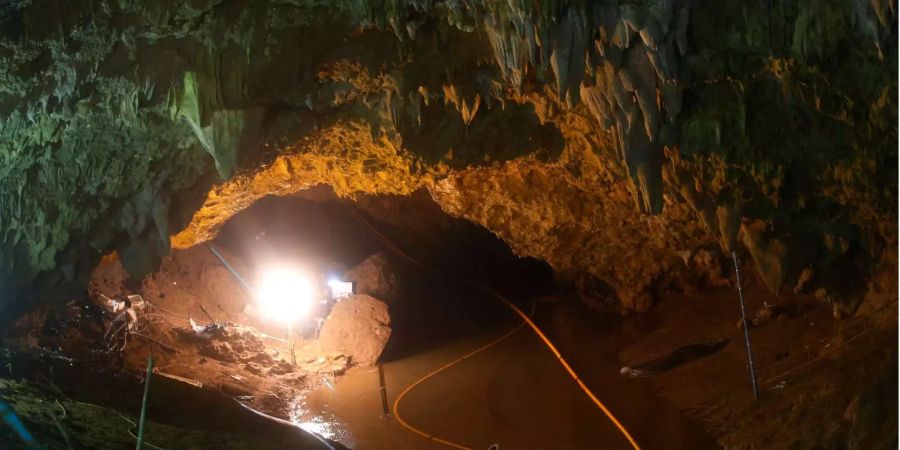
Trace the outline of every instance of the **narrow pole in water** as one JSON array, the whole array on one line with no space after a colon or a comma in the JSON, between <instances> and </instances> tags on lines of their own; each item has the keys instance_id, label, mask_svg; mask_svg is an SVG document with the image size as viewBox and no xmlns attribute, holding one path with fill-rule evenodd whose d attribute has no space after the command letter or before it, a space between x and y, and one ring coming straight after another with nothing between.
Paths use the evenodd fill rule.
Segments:
<instances>
[{"instance_id":1,"label":"narrow pole in water","mask_svg":"<svg viewBox=\"0 0 900 450\"><path fill-rule=\"evenodd\" d=\"M145 380L145 386L139 422L139 426L136 445L136 450L141 450L143 442L145 428L145 424L147 405L149 394L150 381L153 369L153 357L149 355L148 359L147 374Z\"/></svg>"},{"instance_id":2,"label":"narrow pole in water","mask_svg":"<svg viewBox=\"0 0 900 450\"><path fill-rule=\"evenodd\" d=\"M390 416L390 411L388 405L386 387L383 365L379 362L378 367L379 382L383 411L384 416Z\"/></svg>"},{"instance_id":3,"label":"narrow pole in water","mask_svg":"<svg viewBox=\"0 0 900 450\"><path fill-rule=\"evenodd\" d=\"M746 316L744 301L742 292L739 268L735 252L732 252L732 255L735 268L737 285L738 288L744 334L749 367L751 381L753 390L754 398L759 399L759 394L755 370L752 355L749 328L749 323Z\"/></svg>"}]
</instances>

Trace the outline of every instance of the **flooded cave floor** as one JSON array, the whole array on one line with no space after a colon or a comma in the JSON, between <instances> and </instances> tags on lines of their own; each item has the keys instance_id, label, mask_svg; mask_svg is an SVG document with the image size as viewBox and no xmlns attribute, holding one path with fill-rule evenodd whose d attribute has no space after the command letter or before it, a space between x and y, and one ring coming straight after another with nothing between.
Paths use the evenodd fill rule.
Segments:
<instances>
[{"instance_id":1,"label":"flooded cave floor","mask_svg":"<svg viewBox=\"0 0 900 450\"><path fill-rule=\"evenodd\" d=\"M829 305L810 296L787 296L777 299L756 287L747 292L749 314L754 315L766 303L779 305L780 313L752 328L753 350L762 397L754 402L747 368L742 329L737 326L740 313L735 290L725 288L669 297L646 314L622 317L592 313L585 305L566 295L539 298L536 320L581 377L647 449L757 448L774 449L895 449L897 440L896 389L897 352L896 347L896 303L888 303L882 322L866 316L836 320ZM404 399L405 418L429 433L470 445L497 442L509 448L549 448L560 449L619 448L615 434L596 434L609 421L590 407L580 408L582 395L564 375L550 354L526 328L495 348L427 381ZM375 450L399 448L442 449L400 428L391 418L379 417L380 405L376 388L377 376L372 370L354 369L336 381L335 389L316 388L305 398L311 419L326 417L326 421L343 422L357 447ZM494 330L420 348L414 355L385 363L389 401L417 378L504 333L502 325ZM726 338L730 342L720 351L653 376L634 378L619 375L620 367L650 360L689 344Z\"/></svg>"},{"instance_id":2,"label":"flooded cave floor","mask_svg":"<svg viewBox=\"0 0 900 450\"><path fill-rule=\"evenodd\" d=\"M745 293L751 318L766 304L778 305L779 312L752 329L753 351L762 398L753 401L736 291L722 288L666 297L648 312L624 317L594 311L570 294L537 296L535 319L582 378L632 432L644 448L834 448L896 448L897 436L896 375L897 371L896 298L880 309L837 321L829 305L808 295L775 297L752 285ZM273 416L298 422L326 414L348 430L334 433L346 447L372 450L432 447L382 414L372 369L358 368L341 377L317 357L299 357L307 366L297 371L285 366L285 351L276 340L265 341L268 362L257 368L238 357L212 357L184 343L175 328L187 329L187 316L202 320L208 312L220 320L238 322L245 300L231 278L205 248L181 250L137 291L161 309L143 318L150 339L130 338L121 357L90 364L72 363L47 354L6 356L0 371L0 393L48 448L67 448L61 428L79 448L131 448L135 439L128 433L140 409L141 373L151 352L157 357L158 367L167 374L202 381L202 389L162 376L154 376L147 440L163 448L323 448L309 434L252 415L235 404L234 396ZM512 436L524 430L570 433L566 441L542 441L551 448L592 448L607 420L591 408L573 405L584 400L550 354L526 328L509 341L452 370L443 384L438 378L409 396L403 406L438 436L444 425L465 442L468 433L492 439L507 432L506 448L518 448ZM409 383L517 325L514 317L497 301L402 270L398 284L408 287L406 303L414 313L394 322L395 333L385 354L389 402ZM648 377L632 378L621 375L619 369L652 360L686 345L728 338L729 342L721 351ZM124 283L116 270L106 279L97 276L94 290L110 292ZM18 440L3 426L0 441L12 449ZM532 299L525 291L510 296L527 310ZM301 412L315 417L291 417L297 398L306 401ZM77 333L65 337L76 348L85 338ZM261 352L236 350L252 360ZM537 383L544 387L542 397L533 390ZM439 411L457 411L453 420ZM165 346L186 350L173 355ZM554 406L562 397L574 403ZM437 414L430 405L442 405Z\"/></svg>"}]
</instances>

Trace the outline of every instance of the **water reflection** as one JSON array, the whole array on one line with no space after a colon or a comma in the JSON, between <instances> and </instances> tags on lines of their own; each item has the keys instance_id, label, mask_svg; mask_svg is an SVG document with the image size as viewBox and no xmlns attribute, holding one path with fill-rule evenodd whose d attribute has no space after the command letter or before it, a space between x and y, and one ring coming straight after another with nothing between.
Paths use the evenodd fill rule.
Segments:
<instances>
[{"instance_id":1,"label":"water reflection","mask_svg":"<svg viewBox=\"0 0 900 450\"><path fill-rule=\"evenodd\" d=\"M355 443L347 425L336 416L330 413L322 412L317 413L310 410L306 398L306 394L302 394L290 400L288 413L290 421L305 431L318 435L328 440L335 441L343 445L351 448L355 447Z\"/></svg>"}]
</instances>

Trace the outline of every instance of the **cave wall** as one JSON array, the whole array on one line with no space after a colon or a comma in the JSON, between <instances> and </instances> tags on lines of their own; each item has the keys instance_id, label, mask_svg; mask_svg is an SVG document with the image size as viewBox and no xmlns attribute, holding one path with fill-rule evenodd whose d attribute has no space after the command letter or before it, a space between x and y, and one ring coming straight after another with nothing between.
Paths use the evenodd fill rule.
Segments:
<instances>
[{"instance_id":1,"label":"cave wall","mask_svg":"<svg viewBox=\"0 0 900 450\"><path fill-rule=\"evenodd\" d=\"M856 310L874 270L884 264L885 249L896 247L897 81L897 19L895 2L651 0L637 2L370 0L188 1L18 0L0 6L0 308L24 307L36 301L61 301L82 292L89 272L103 254L115 249L127 269L137 278L155 269L172 244L182 248L211 238L226 219L266 194L284 195L326 182L342 197L363 193L408 194L424 186L447 212L477 222L506 240L517 253L547 260L556 269L589 273L615 287L624 309L645 309L661 291L722 283L718 268L736 250L771 291L816 290L848 312Z\"/></svg>"}]
</instances>

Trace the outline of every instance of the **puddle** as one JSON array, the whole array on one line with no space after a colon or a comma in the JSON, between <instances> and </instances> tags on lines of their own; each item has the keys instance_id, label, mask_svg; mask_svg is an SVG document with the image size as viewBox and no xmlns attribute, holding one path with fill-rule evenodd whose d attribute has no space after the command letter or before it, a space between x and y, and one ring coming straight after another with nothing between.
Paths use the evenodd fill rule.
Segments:
<instances>
[{"instance_id":1,"label":"puddle","mask_svg":"<svg viewBox=\"0 0 900 450\"><path fill-rule=\"evenodd\" d=\"M310 406L305 393L290 400L288 413L290 421L305 431L318 435L328 440L335 441L343 445L355 449L356 443L347 425L332 413L326 411L329 409L327 404L322 405L323 409L319 411L313 411Z\"/></svg>"}]
</instances>

